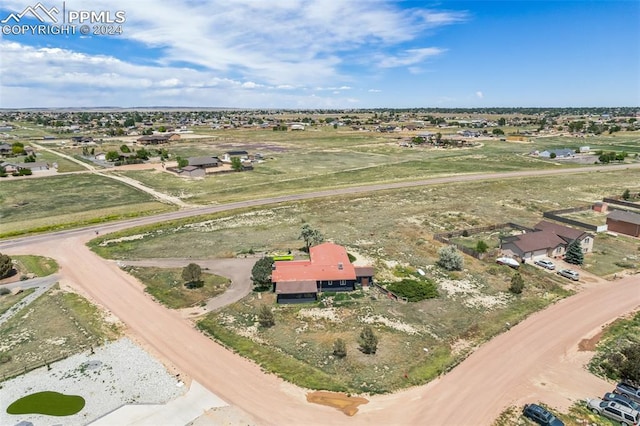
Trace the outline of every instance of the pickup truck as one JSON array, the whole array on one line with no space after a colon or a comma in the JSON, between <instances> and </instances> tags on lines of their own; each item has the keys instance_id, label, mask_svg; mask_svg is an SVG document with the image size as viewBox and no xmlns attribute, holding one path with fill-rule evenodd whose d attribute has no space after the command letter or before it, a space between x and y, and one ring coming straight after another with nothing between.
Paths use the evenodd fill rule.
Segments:
<instances>
[{"instance_id":1,"label":"pickup truck","mask_svg":"<svg viewBox=\"0 0 640 426\"><path fill-rule=\"evenodd\" d=\"M624 382L619 382L613 392L625 396L633 401L640 403L640 388Z\"/></svg>"}]
</instances>

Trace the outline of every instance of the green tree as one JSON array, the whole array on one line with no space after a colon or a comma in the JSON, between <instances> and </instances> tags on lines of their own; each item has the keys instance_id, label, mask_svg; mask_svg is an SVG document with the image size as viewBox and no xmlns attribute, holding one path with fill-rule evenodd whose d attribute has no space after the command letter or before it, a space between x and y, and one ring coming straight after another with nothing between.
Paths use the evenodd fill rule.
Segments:
<instances>
[{"instance_id":1,"label":"green tree","mask_svg":"<svg viewBox=\"0 0 640 426\"><path fill-rule=\"evenodd\" d=\"M497 135L504 135L504 131L501 129L497 128L492 130L492 134Z\"/></svg>"},{"instance_id":2,"label":"green tree","mask_svg":"<svg viewBox=\"0 0 640 426\"><path fill-rule=\"evenodd\" d=\"M524 281L520 273L516 273L512 276L511 280L511 284L509 288L509 291L514 294L521 294L523 290L524 286Z\"/></svg>"},{"instance_id":3,"label":"green tree","mask_svg":"<svg viewBox=\"0 0 640 426\"><path fill-rule=\"evenodd\" d=\"M479 253L486 253L489 247L483 240L481 240L477 242L475 250Z\"/></svg>"},{"instance_id":4,"label":"green tree","mask_svg":"<svg viewBox=\"0 0 640 426\"><path fill-rule=\"evenodd\" d=\"M333 355L339 358L345 358L347 355L347 350L346 345L343 339L339 338L338 338L334 341L333 350Z\"/></svg>"},{"instance_id":5,"label":"green tree","mask_svg":"<svg viewBox=\"0 0 640 426\"><path fill-rule=\"evenodd\" d=\"M130 117L125 120L123 125L126 127L131 127L135 125L135 121L133 117Z\"/></svg>"},{"instance_id":6,"label":"green tree","mask_svg":"<svg viewBox=\"0 0 640 426\"><path fill-rule=\"evenodd\" d=\"M125 144L123 144L122 146L121 144L120 151L124 153L129 153L131 152L129 147Z\"/></svg>"},{"instance_id":7,"label":"green tree","mask_svg":"<svg viewBox=\"0 0 640 426\"><path fill-rule=\"evenodd\" d=\"M120 155L117 151L108 151L105 156L105 159L108 161L116 161L119 159Z\"/></svg>"},{"instance_id":8,"label":"green tree","mask_svg":"<svg viewBox=\"0 0 640 426\"><path fill-rule=\"evenodd\" d=\"M232 157L231 160L231 166L234 171L241 171L243 168L242 162L240 158L238 157Z\"/></svg>"},{"instance_id":9,"label":"green tree","mask_svg":"<svg viewBox=\"0 0 640 426\"><path fill-rule=\"evenodd\" d=\"M200 266L194 263L190 263L184 267L182 273L182 277L186 282L186 287L191 288L200 287L201 281L202 271Z\"/></svg>"},{"instance_id":10,"label":"green tree","mask_svg":"<svg viewBox=\"0 0 640 426\"><path fill-rule=\"evenodd\" d=\"M439 255L438 265L449 271L462 270L464 263L463 257L454 245L450 245L440 249L438 253Z\"/></svg>"},{"instance_id":11,"label":"green tree","mask_svg":"<svg viewBox=\"0 0 640 426\"><path fill-rule=\"evenodd\" d=\"M622 198L625 200L629 200L630 198L630 190L626 188L622 195Z\"/></svg>"},{"instance_id":12,"label":"green tree","mask_svg":"<svg viewBox=\"0 0 640 426\"><path fill-rule=\"evenodd\" d=\"M183 158L178 156L176 159L177 159L177 164L179 168L182 168L188 166L189 162L188 159Z\"/></svg>"},{"instance_id":13,"label":"green tree","mask_svg":"<svg viewBox=\"0 0 640 426\"><path fill-rule=\"evenodd\" d=\"M620 366L619 373L622 380L631 382L632 383L640 384L640 343L635 343L622 349L621 352L624 358Z\"/></svg>"},{"instance_id":14,"label":"green tree","mask_svg":"<svg viewBox=\"0 0 640 426\"><path fill-rule=\"evenodd\" d=\"M505 126L506 124L506 119L502 117L497 120L497 124L500 126Z\"/></svg>"},{"instance_id":15,"label":"green tree","mask_svg":"<svg viewBox=\"0 0 640 426\"><path fill-rule=\"evenodd\" d=\"M308 224L304 224L302 227L301 232L299 239L303 239L305 241L306 251L309 252L310 247L321 243L324 241L324 237L319 231L314 229Z\"/></svg>"},{"instance_id":16,"label":"green tree","mask_svg":"<svg viewBox=\"0 0 640 426\"><path fill-rule=\"evenodd\" d=\"M554 159L558 156L557 155L555 152L551 152L550 154L550 158L553 159Z\"/></svg>"},{"instance_id":17,"label":"green tree","mask_svg":"<svg viewBox=\"0 0 640 426\"><path fill-rule=\"evenodd\" d=\"M10 276L13 272L13 264L12 260L8 255L0 253L0 279Z\"/></svg>"},{"instance_id":18,"label":"green tree","mask_svg":"<svg viewBox=\"0 0 640 426\"><path fill-rule=\"evenodd\" d=\"M274 262L273 257L263 257L257 261L254 265L252 269L252 274L251 278L253 282L255 287L263 288L267 287L271 285L271 279L272 269Z\"/></svg>"},{"instance_id":19,"label":"green tree","mask_svg":"<svg viewBox=\"0 0 640 426\"><path fill-rule=\"evenodd\" d=\"M261 326L265 328L271 327L275 325L275 317L273 312L269 306L265 305L261 305L258 314L258 321Z\"/></svg>"},{"instance_id":20,"label":"green tree","mask_svg":"<svg viewBox=\"0 0 640 426\"><path fill-rule=\"evenodd\" d=\"M142 160L148 160L151 152L147 151L144 147L139 149L136 152L136 157Z\"/></svg>"},{"instance_id":21,"label":"green tree","mask_svg":"<svg viewBox=\"0 0 640 426\"><path fill-rule=\"evenodd\" d=\"M374 334L373 329L369 326L365 326L362 330L359 339L360 348L363 353L368 354L375 354L377 350L378 340L377 336Z\"/></svg>"},{"instance_id":22,"label":"green tree","mask_svg":"<svg viewBox=\"0 0 640 426\"><path fill-rule=\"evenodd\" d=\"M582 265L584 261L584 256L580 242L578 240L574 240L568 245L564 260L568 263L578 265Z\"/></svg>"}]
</instances>

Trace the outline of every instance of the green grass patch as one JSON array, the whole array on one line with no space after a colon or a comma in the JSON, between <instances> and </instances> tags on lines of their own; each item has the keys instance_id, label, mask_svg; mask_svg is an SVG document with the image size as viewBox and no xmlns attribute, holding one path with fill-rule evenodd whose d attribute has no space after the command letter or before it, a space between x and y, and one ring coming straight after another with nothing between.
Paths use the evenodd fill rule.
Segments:
<instances>
[{"instance_id":1,"label":"green grass patch","mask_svg":"<svg viewBox=\"0 0 640 426\"><path fill-rule=\"evenodd\" d=\"M14 415L27 414L41 414L55 416L67 416L75 414L81 411L85 405L85 400L81 396L71 395L67 395L51 391L44 391L31 394L21 398L10 404L6 411L10 414Z\"/></svg>"},{"instance_id":2,"label":"green grass patch","mask_svg":"<svg viewBox=\"0 0 640 426\"><path fill-rule=\"evenodd\" d=\"M53 259L41 256L31 255L15 255L11 258L16 261L19 274L33 274L39 277L44 277L56 273L59 267L56 261Z\"/></svg>"},{"instance_id":3,"label":"green grass patch","mask_svg":"<svg viewBox=\"0 0 640 426\"><path fill-rule=\"evenodd\" d=\"M438 296L438 292L437 287L434 282L428 279L414 280L416 279L405 279L384 285L388 290L401 297L406 298L408 302L415 302Z\"/></svg>"},{"instance_id":4,"label":"green grass patch","mask_svg":"<svg viewBox=\"0 0 640 426\"><path fill-rule=\"evenodd\" d=\"M40 232L64 229L90 224L119 219L169 211L175 209L169 205L158 202L150 195L117 181L101 176L89 174L76 174L34 179L27 179L4 181L0 187L0 216L2 220L0 227L0 237L7 237L32 232Z\"/></svg>"},{"instance_id":5,"label":"green grass patch","mask_svg":"<svg viewBox=\"0 0 640 426\"><path fill-rule=\"evenodd\" d=\"M228 287L231 281L227 278L207 273L203 270L202 279L202 286L194 288L187 288L184 281L181 276L182 268L131 267L127 267L126 270L142 282L146 286L145 290L157 300L166 306L173 309L179 309L198 305L204 303L211 298L223 293Z\"/></svg>"}]
</instances>

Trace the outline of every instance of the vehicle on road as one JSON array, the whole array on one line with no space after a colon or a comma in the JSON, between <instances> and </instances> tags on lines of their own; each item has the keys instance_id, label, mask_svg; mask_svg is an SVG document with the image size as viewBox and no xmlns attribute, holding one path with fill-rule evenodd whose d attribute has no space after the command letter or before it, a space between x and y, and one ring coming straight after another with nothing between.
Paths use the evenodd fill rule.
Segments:
<instances>
[{"instance_id":1,"label":"vehicle on road","mask_svg":"<svg viewBox=\"0 0 640 426\"><path fill-rule=\"evenodd\" d=\"M557 272L557 274L570 279L574 281L578 281L579 279L579 275L577 272L570 269L562 269Z\"/></svg>"},{"instance_id":2,"label":"vehicle on road","mask_svg":"<svg viewBox=\"0 0 640 426\"><path fill-rule=\"evenodd\" d=\"M614 390L615 393L625 396L630 399L636 402L640 403L640 388L624 382L619 382Z\"/></svg>"},{"instance_id":3,"label":"vehicle on road","mask_svg":"<svg viewBox=\"0 0 640 426\"><path fill-rule=\"evenodd\" d=\"M535 261L534 264L542 267L546 269L553 270L555 269L555 264L549 260L544 259L540 259Z\"/></svg>"},{"instance_id":4,"label":"vehicle on road","mask_svg":"<svg viewBox=\"0 0 640 426\"><path fill-rule=\"evenodd\" d=\"M542 426L564 426L564 423L553 414L542 406L535 404L526 404L523 409L523 416L528 418Z\"/></svg>"},{"instance_id":5,"label":"vehicle on road","mask_svg":"<svg viewBox=\"0 0 640 426\"><path fill-rule=\"evenodd\" d=\"M624 395L611 392L609 392L604 394L602 399L605 401L613 401L630 408L635 410L640 411L640 403L634 401Z\"/></svg>"},{"instance_id":6,"label":"vehicle on road","mask_svg":"<svg viewBox=\"0 0 640 426\"><path fill-rule=\"evenodd\" d=\"M518 269L520 265L520 263L516 260L512 258L506 257L500 257L496 259L496 263L497 263L501 265L506 265L514 269Z\"/></svg>"},{"instance_id":7,"label":"vehicle on road","mask_svg":"<svg viewBox=\"0 0 640 426\"><path fill-rule=\"evenodd\" d=\"M594 399L588 400L587 407L593 412L618 422L622 425L631 426L637 426L640 421L640 412L637 411L613 401L606 401L596 398Z\"/></svg>"}]
</instances>

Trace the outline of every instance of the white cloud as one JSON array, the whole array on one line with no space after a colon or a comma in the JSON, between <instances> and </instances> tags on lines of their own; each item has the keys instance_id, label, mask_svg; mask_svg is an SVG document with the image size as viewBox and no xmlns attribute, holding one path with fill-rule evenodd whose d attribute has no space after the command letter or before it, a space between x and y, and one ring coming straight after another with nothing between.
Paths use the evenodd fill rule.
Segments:
<instances>
[{"instance_id":1,"label":"white cloud","mask_svg":"<svg viewBox=\"0 0 640 426\"><path fill-rule=\"evenodd\" d=\"M397 46L416 44L426 29L465 21L466 13L413 8L404 9L394 2L377 1L374 8L370 3L347 0L280 0L273 2L254 0L138 0L134 2L122 0L76 0L67 3L68 8L101 11L125 10L127 20L122 24L123 34L114 38L92 37L67 40L63 37L46 39L50 46L45 47L0 39L2 106L36 106L45 99L24 96L9 88L32 87L35 93L58 93L73 89L83 98L96 96L95 104L103 104L104 91L109 89L108 98L119 104L137 105L141 99L158 104L169 104L174 96L182 102L244 106L251 106L253 102L310 102L310 108L318 104L301 95L309 88L328 92L332 97L322 99L321 104L331 108L337 100L352 102L340 97L341 92L353 90L361 78L361 69L411 67L409 72L417 72L416 65L447 50L435 47L411 48L396 53ZM24 0L3 0L3 10L21 11L25 8ZM80 52L92 52L98 41L104 54ZM57 102L67 98L60 96L45 101ZM179 98L180 91L191 96Z\"/></svg>"},{"instance_id":2,"label":"white cloud","mask_svg":"<svg viewBox=\"0 0 640 426\"><path fill-rule=\"evenodd\" d=\"M368 92L373 93L379 93L383 91L379 89L378 89L369 89Z\"/></svg>"},{"instance_id":3,"label":"white cloud","mask_svg":"<svg viewBox=\"0 0 640 426\"><path fill-rule=\"evenodd\" d=\"M482 91L477 91L475 94L477 98L482 99L483 99L484 95Z\"/></svg>"}]
</instances>

